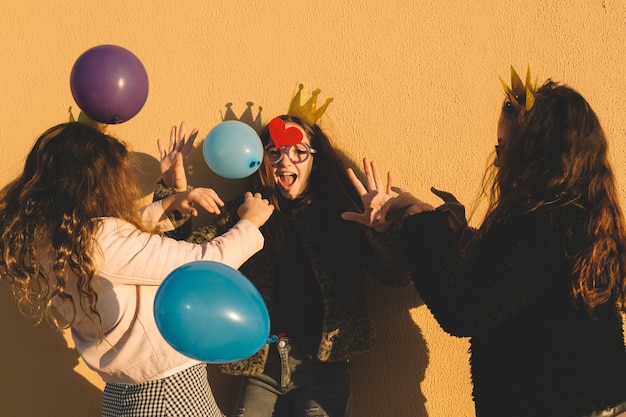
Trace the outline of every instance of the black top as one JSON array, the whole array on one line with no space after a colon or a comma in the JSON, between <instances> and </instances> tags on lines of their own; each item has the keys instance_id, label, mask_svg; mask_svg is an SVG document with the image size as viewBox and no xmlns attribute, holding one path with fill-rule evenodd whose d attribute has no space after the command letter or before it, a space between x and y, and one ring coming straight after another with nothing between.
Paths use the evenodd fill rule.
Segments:
<instances>
[{"instance_id":1,"label":"black top","mask_svg":"<svg viewBox=\"0 0 626 417\"><path fill-rule=\"evenodd\" d=\"M444 330L455 336L471 338L471 366L477 417L505 416L512 417L576 417L613 406L626 401L626 357L621 318L613 302L599 306L593 319L583 307L576 307L571 295L572 270L575 258L588 241L585 221L587 216L583 209L569 205L522 215L512 215L505 221L492 226L475 245L469 257L461 257L458 236L450 230L445 213L437 211L421 213L407 218L404 223L402 237L413 279L424 300Z\"/></svg>"},{"instance_id":2,"label":"black top","mask_svg":"<svg viewBox=\"0 0 626 417\"><path fill-rule=\"evenodd\" d=\"M301 242L294 239L281 253L277 262L277 268L275 282L275 298L274 307L270 315L271 333L275 335L283 334L291 338L300 338L304 340L311 354L316 355L321 336L324 313L320 285L311 267L310 261Z\"/></svg>"}]
</instances>

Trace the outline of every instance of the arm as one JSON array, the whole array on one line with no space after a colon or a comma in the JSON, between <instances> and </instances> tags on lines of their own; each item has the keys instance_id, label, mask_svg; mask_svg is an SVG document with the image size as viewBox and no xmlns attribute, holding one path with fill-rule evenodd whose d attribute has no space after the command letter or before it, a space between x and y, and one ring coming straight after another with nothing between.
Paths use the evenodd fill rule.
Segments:
<instances>
[{"instance_id":1,"label":"arm","mask_svg":"<svg viewBox=\"0 0 626 417\"><path fill-rule=\"evenodd\" d=\"M494 328L523 311L539 299L555 291L555 286L567 285L571 276L571 262L565 253L563 238L569 226L567 222L572 217L546 210L544 211L510 217L506 223L492 226L475 245L469 257L462 255L458 233L451 229L448 214L441 211L429 211L406 217L402 231L402 240L415 284L423 299L444 330L456 336L473 336Z\"/></svg>"},{"instance_id":2,"label":"arm","mask_svg":"<svg viewBox=\"0 0 626 417\"><path fill-rule=\"evenodd\" d=\"M152 201L164 200L166 209L170 205L171 199L166 201L167 197L192 190L188 185L184 165L184 160L192 148L199 131L194 128L187 139L186 134L186 123L182 122L179 129L174 125L170 131L170 139L167 147L159 137L157 141L158 152L160 160L161 178L156 185ZM178 201L180 209L176 208L167 210L170 219L175 229L167 234L181 240L190 235L191 231L190 217L197 215L197 211L193 207L194 202L199 203L206 210L211 213L220 214L220 209L224 204L215 191L211 190L210 201L203 197L194 195L185 201ZM204 201L205 205L200 201L193 201L194 196Z\"/></svg>"},{"instance_id":3,"label":"arm","mask_svg":"<svg viewBox=\"0 0 626 417\"><path fill-rule=\"evenodd\" d=\"M206 260L220 262L237 269L250 257L263 247L263 237L257 227L249 221L243 219L227 232L204 244L194 244L140 231L129 224L117 219L109 218L103 221L97 240L99 247L98 274L114 282L130 285L159 285L164 278L177 267L193 261Z\"/></svg>"},{"instance_id":4,"label":"arm","mask_svg":"<svg viewBox=\"0 0 626 417\"><path fill-rule=\"evenodd\" d=\"M383 284L391 286L407 286L411 281L411 276L407 261L404 255L400 237L400 232L397 227L393 227L384 233L380 233L368 228L362 228L367 242L367 247L365 251L364 261L368 270L376 280Z\"/></svg>"},{"instance_id":5,"label":"arm","mask_svg":"<svg viewBox=\"0 0 626 417\"><path fill-rule=\"evenodd\" d=\"M238 200L229 203L220 216L217 217L212 223L196 229L186 240L195 243L202 243L209 242L229 229L241 219L248 220L259 227L263 225L273 210L274 208L267 200L263 199L259 193L253 194L250 192L246 192L242 200ZM257 205L261 206L262 211L258 211ZM269 213L264 210L269 210Z\"/></svg>"},{"instance_id":6,"label":"arm","mask_svg":"<svg viewBox=\"0 0 626 417\"><path fill-rule=\"evenodd\" d=\"M258 194L247 193L243 203L240 207L240 219L230 230L208 242L201 244L195 244L139 231L131 225L118 219L108 218L102 221L102 226L97 239L103 257L100 261L99 274L125 284L142 285L157 285L174 269L186 263L199 260L208 260L220 262L237 269L249 258L263 247L263 237L258 228L269 218L274 208ZM156 209L154 203L150 210Z\"/></svg>"},{"instance_id":7,"label":"arm","mask_svg":"<svg viewBox=\"0 0 626 417\"><path fill-rule=\"evenodd\" d=\"M161 200L162 207L166 214L171 214L177 211L185 215L197 216L198 212L194 205L198 205L208 212L216 214L221 213L219 208L225 204L213 189L205 188L195 188L197 189L188 190L167 196Z\"/></svg>"}]
</instances>

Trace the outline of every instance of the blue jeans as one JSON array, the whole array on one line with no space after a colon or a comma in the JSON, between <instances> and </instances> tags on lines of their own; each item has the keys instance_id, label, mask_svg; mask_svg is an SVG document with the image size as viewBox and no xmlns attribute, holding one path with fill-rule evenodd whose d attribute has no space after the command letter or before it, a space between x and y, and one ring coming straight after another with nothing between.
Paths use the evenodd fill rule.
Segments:
<instances>
[{"instance_id":1,"label":"blue jeans","mask_svg":"<svg viewBox=\"0 0 626 417\"><path fill-rule=\"evenodd\" d=\"M351 370L349 361L326 363L318 361L309 354L300 340L282 338L270 345L268 357L263 374L246 378L243 383L233 417L344 417L348 415L351 392Z\"/></svg>"}]
</instances>

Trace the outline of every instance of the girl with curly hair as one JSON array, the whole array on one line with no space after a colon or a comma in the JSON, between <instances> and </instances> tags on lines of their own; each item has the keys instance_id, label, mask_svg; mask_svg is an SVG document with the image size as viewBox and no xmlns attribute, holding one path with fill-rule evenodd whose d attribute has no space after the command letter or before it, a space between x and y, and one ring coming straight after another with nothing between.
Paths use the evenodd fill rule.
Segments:
<instances>
[{"instance_id":1,"label":"girl with curly hair","mask_svg":"<svg viewBox=\"0 0 626 417\"><path fill-rule=\"evenodd\" d=\"M211 189L198 189L177 194L151 204L139 210L137 181L129 165L129 152L122 142L85 124L74 122L52 127L40 136L27 158L23 172L0 191L0 275L9 285L22 312L41 321L46 320L61 329L70 329L76 348L88 366L98 373L105 382L102 416L223 416L213 398L207 377L206 365L180 354L164 340L157 328L153 312L153 303L158 286L166 276L176 268L191 261L206 260L218 261L236 268L262 248L264 240L259 230L272 213L273 207L259 195L248 194L239 209L240 221L216 240L203 244L193 244L164 237L160 232L173 228L166 214L175 211L196 215L194 204L214 212L221 202Z\"/></svg>"}]
</instances>

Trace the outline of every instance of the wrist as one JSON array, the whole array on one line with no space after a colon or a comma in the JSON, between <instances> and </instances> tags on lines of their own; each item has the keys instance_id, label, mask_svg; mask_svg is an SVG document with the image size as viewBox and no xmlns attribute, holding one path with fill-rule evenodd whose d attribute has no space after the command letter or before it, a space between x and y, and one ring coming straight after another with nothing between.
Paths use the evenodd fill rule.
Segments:
<instances>
[{"instance_id":1,"label":"wrist","mask_svg":"<svg viewBox=\"0 0 626 417\"><path fill-rule=\"evenodd\" d=\"M167 196L160 200L164 212L169 215L170 214L175 210L176 194L172 194L172 195Z\"/></svg>"}]
</instances>

